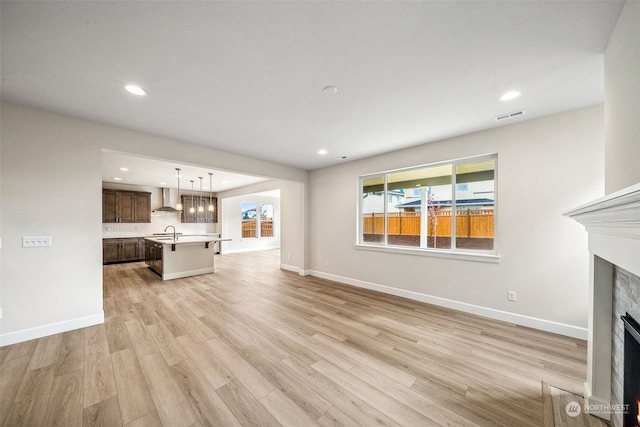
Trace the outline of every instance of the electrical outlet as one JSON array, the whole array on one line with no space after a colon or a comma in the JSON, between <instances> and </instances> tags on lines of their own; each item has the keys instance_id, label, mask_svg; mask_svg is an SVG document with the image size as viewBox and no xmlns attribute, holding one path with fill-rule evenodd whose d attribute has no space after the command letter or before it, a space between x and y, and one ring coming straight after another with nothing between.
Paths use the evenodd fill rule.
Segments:
<instances>
[{"instance_id":1,"label":"electrical outlet","mask_svg":"<svg viewBox=\"0 0 640 427\"><path fill-rule=\"evenodd\" d=\"M26 248L29 247L48 247L52 246L52 240L51 236L33 236L29 237L22 237L22 247Z\"/></svg>"},{"instance_id":2,"label":"electrical outlet","mask_svg":"<svg viewBox=\"0 0 640 427\"><path fill-rule=\"evenodd\" d=\"M328 267L329 265L329 261L325 261L325 267Z\"/></svg>"},{"instance_id":3,"label":"electrical outlet","mask_svg":"<svg viewBox=\"0 0 640 427\"><path fill-rule=\"evenodd\" d=\"M508 291L508 301L512 301L513 302L517 301L517 296L515 291Z\"/></svg>"}]
</instances>

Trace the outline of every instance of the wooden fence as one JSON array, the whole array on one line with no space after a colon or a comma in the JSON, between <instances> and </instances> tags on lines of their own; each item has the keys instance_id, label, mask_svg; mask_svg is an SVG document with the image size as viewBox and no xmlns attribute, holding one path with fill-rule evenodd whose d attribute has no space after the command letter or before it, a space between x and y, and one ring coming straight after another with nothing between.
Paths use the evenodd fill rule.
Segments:
<instances>
[{"instance_id":1,"label":"wooden fence","mask_svg":"<svg viewBox=\"0 0 640 427\"><path fill-rule=\"evenodd\" d=\"M457 210L456 215L456 237L465 238L494 238L494 212L492 208L484 210ZM388 236L420 236L420 212L390 212L388 216ZM434 236L434 228L436 237L451 237L452 211L437 211L429 218L428 231L428 237ZM363 218L363 234L367 235L376 234L382 235L384 231L384 213L364 213Z\"/></svg>"},{"instance_id":2,"label":"wooden fence","mask_svg":"<svg viewBox=\"0 0 640 427\"><path fill-rule=\"evenodd\" d=\"M255 238L257 237L256 233L257 229L256 222L255 220L242 220L242 238ZM267 221L263 220L260 222L261 226L261 237L273 237L273 221Z\"/></svg>"}]
</instances>

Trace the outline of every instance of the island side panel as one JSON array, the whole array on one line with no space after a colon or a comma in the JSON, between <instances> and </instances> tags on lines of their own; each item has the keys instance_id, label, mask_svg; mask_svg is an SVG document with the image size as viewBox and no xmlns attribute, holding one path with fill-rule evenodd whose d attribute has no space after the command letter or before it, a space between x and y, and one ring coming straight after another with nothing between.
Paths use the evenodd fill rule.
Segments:
<instances>
[{"instance_id":1,"label":"island side panel","mask_svg":"<svg viewBox=\"0 0 640 427\"><path fill-rule=\"evenodd\" d=\"M163 280L167 280L215 272L214 261L214 244L209 244L207 249L204 242L197 243L179 243L175 245L175 251L172 251L172 244L163 244L163 272L162 276Z\"/></svg>"}]
</instances>

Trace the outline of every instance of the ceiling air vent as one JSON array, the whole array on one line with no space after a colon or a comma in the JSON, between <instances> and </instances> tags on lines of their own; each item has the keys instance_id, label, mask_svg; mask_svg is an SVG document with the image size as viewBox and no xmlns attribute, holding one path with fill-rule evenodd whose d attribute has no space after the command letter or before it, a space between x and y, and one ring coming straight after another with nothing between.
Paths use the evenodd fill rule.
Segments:
<instances>
[{"instance_id":1,"label":"ceiling air vent","mask_svg":"<svg viewBox=\"0 0 640 427\"><path fill-rule=\"evenodd\" d=\"M524 115L526 110L519 110L521 111L517 111L501 115L495 117L495 121L499 121L512 118L517 117Z\"/></svg>"}]
</instances>

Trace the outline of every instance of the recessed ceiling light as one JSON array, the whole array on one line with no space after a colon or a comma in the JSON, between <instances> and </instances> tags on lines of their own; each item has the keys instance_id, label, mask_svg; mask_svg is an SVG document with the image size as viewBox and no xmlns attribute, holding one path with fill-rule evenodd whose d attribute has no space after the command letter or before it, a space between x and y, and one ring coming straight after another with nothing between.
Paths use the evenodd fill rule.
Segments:
<instances>
[{"instance_id":1,"label":"recessed ceiling light","mask_svg":"<svg viewBox=\"0 0 640 427\"><path fill-rule=\"evenodd\" d=\"M318 152L319 155L326 155L328 153L327 150L323 149L320 149Z\"/></svg>"},{"instance_id":2,"label":"recessed ceiling light","mask_svg":"<svg viewBox=\"0 0 640 427\"><path fill-rule=\"evenodd\" d=\"M323 89L323 93L325 94L332 95L337 93L338 92L338 88L334 86L325 86Z\"/></svg>"},{"instance_id":3,"label":"recessed ceiling light","mask_svg":"<svg viewBox=\"0 0 640 427\"><path fill-rule=\"evenodd\" d=\"M146 96L147 92L142 88L136 85L129 84L124 86L125 90L126 90L130 93L140 96Z\"/></svg>"},{"instance_id":4,"label":"recessed ceiling light","mask_svg":"<svg viewBox=\"0 0 640 427\"><path fill-rule=\"evenodd\" d=\"M165 182L161 182L160 184L161 186L165 186L168 184Z\"/></svg>"},{"instance_id":5,"label":"recessed ceiling light","mask_svg":"<svg viewBox=\"0 0 640 427\"><path fill-rule=\"evenodd\" d=\"M112 176L113 180L117 181L121 181L123 179L120 177L113 177Z\"/></svg>"},{"instance_id":6,"label":"recessed ceiling light","mask_svg":"<svg viewBox=\"0 0 640 427\"><path fill-rule=\"evenodd\" d=\"M122 167L118 169L121 171L128 171L129 169L125 167Z\"/></svg>"},{"instance_id":7,"label":"recessed ceiling light","mask_svg":"<svg viewBox=\"0 0 640 427\"><path fill-rule=\"evenodd\" d=\"M516 91L509 91L502 95L499 99L502 101L506 101L514 99L520 96L521 94L520 92Z\"/></svg>"}]
</instances>

